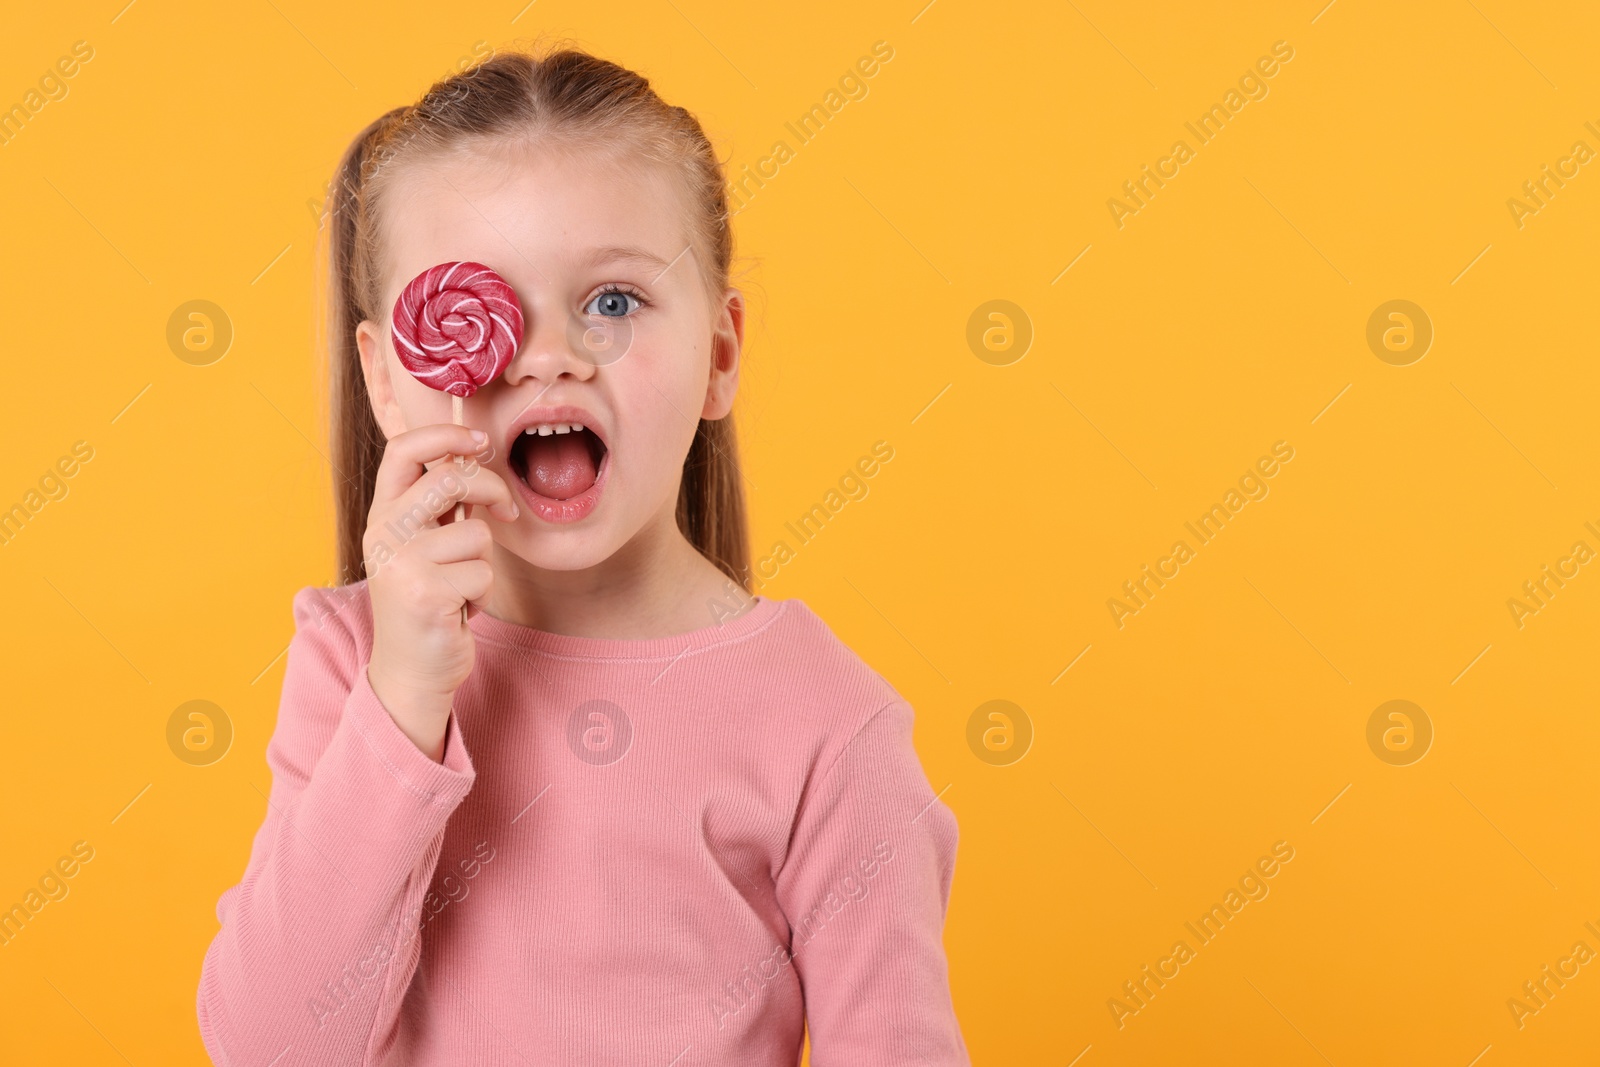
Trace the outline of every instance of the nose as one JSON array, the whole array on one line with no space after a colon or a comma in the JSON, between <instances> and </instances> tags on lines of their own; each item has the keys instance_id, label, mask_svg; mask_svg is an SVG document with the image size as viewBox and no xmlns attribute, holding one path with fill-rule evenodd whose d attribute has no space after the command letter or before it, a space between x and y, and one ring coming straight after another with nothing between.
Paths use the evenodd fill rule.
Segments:
<instances>
[{"instance_id":1,"label":"nose","mask_svg":"<svg viewBox=\"0 0 1600 1067\"><path fill-rule=\"evenodd\" d=\"M550 385L565 376L575 381L587 381L595 375L597 367L592 359L587 359L573 347L567 316L556 312L526 312L524 331L520 346L504 373L506 383L513 386L530 379Z\"/></svg>"}]
</instances>

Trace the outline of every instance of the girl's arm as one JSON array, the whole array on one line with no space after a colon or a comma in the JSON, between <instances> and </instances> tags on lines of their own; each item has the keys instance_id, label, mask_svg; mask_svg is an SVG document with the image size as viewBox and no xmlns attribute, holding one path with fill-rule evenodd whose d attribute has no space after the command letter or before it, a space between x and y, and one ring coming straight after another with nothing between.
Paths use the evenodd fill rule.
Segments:
<instances>
[{"instance_id":1,"label":"girl's arm","mask_svg":"<svg viewBox=\"0 0 1600 1067\"><path fill-rule=\"evenodd\" d=\"M446 821L469 790L475 774L452 715L442 763L435 763L402 733L374 694L347 613L360 609L335 591L307 587L294 597L295 634L289 648L278 723L265 755L273 777L267 809L241 882L223 892L216 909L221 926L204 959L197 1003L202 1038L214 1062L228 1067L375 1063L393 1038L400 1005L420 956L419 916L438 860Z\"/></svg>"},{"instance_id":2,"label":"girl's arm","mask_svg":"<svg viewBox=\"0 0 1600 1067\"><path fill-rule=\"evenodd\" d=\"M956 819L929 786L912 743L913 711L899 698L874 714L805 791L789 851L776 883L778 899L791 925L791 956L804 990L812 1063L843 1067L857 1064L950 1067L970 1064L952 1002L941 936L953 874L957 837Z\"/></svg>"}]
</instances>

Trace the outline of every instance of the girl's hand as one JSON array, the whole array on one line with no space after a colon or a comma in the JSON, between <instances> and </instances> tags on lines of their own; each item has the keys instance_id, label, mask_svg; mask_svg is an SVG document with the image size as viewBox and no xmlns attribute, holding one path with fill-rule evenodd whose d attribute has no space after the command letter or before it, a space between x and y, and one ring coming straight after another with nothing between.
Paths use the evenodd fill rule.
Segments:
<instances>
[{"instance_id":1,"label":"girl's hand","mask_svg":"<svg viewBox=\"0 0 1600 1067\"><path fill-rule=\"evenodd\" d=\"M470 674L474 658L473 637L462 616L462 607L485 598L492 585L490 525L482 518L439 524L437 519L461 501L486 505L491 516L509 523L519 512L505 480L474 459L488 445L487 436L459 425L437 424L406 431L389 440L376 476L374 497L363 542L374 628L373 646L367 672L374 693L404 733L436 762L442 759L446 729L455 691ZM453 462L456 455L468 457L463 467Z\"/></svg>"}]
</instances>

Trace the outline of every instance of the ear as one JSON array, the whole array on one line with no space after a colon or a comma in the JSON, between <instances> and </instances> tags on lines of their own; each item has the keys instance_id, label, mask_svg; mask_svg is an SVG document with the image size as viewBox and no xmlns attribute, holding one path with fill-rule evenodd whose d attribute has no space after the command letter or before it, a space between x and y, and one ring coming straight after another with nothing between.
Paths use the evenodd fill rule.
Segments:
<instances>
[{"instance_id":1,"label":"ear","mask_svg":"<svg viewBox=\"0 0 1600 1067\"><path fill-rule=\"evenodd\" d=\"M730 288L725 293L720 315L711 339L710 372L705 402L700 417L709 420L724 418L732 409L737 389L742 344L745 307L740 290Z\"/></svg>"},{"instance_id":2,"label":"ear","mask_svg":"<svg viewBox=\"0 0 1600 1067\"><path fill-rule=\"evenodd\" d=\"M394 391L389 361L385 356L385 341L380 327L370 320L363 320L355 330L362 369L375 420L388 440L405 431L405 423Z\"/></svg>"}]
</instances>

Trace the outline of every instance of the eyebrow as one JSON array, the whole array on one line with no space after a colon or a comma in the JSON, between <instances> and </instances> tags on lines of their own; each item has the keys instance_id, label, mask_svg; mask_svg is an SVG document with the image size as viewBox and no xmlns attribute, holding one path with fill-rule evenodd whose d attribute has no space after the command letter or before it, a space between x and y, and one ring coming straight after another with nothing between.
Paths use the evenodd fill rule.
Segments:
<instances>
[{"instance_id":1,"label":"eyebrow","mask_svg":"<svg viewBox=\"0 0 1600 1067\"><path fill-rule=\"evenodd\" d=\"M658 256L641 248L622 246L611 246L592 250L586 260L587 265L592 267L611 262L631 262L647 267L652 267L664 270L670 264Z\"/></svg>"}]
</instances>

